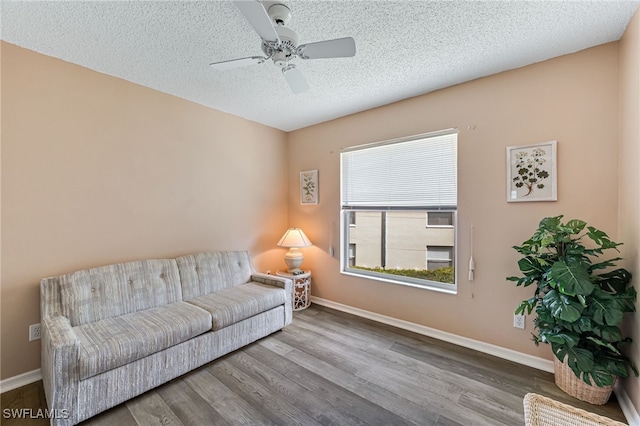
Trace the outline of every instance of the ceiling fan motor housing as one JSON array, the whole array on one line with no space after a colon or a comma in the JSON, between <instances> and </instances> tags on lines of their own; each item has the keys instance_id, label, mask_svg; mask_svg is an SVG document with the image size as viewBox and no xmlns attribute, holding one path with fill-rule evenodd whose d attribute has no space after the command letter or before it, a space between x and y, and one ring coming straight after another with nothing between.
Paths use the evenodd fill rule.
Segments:
<instances>
[{"instance_id":1,"label":"ceiling fan motor housing","mask_svg":"<svg viewBox=\"0 0 640 426\"><path fill-rule=\"evenodd\" d=\"M293 30L284 26L291 20L291 13L289 8L282 4L273 4L268 11L268 15L274 23L274 28L278 35L280 42L276 44L263 42L262 49L265 54L272 59L275 65L283 68L287 66L290 59L296 56L296 52L298 44L298 36Z\"/></svg>"}]
</instances>

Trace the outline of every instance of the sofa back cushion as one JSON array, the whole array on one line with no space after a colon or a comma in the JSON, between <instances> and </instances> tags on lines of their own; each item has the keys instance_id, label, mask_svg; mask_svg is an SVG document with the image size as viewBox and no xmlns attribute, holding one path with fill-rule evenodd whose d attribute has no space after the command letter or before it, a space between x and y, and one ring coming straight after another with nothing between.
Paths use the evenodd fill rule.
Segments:
<instances>
[{"instance_id":1,"label":"sofa back cushion","mask_svg":"<svg viewBox=\"0 0 640 426\"><path fill-rule=\"evenodd\" d=\"M180 257L176 259L180 275L183 297L185 301L227 288L234 287L249 282L254 269L250 255L245 251L220 251L214 252L193 254Z\"/></svg>"},{"instance_id":2,"label":"sofa back cushion","mask_svg":"<svg viewBox=\"0 0 640 426\"><path fill-rule=\"evenodd\" d=\"M41 285L58 285L60 293L61 313L69 319L72 326L76 326L173 303L182 300L179 275L175 259L155 259L116 264L79 271L58 277L43 279Z\"/></svg>"}]
</instances>

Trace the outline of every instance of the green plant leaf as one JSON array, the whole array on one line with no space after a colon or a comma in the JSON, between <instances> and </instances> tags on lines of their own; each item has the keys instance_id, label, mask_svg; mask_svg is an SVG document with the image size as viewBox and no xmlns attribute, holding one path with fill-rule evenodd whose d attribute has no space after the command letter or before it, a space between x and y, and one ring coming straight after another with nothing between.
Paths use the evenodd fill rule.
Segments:
<instances>
[{"instance_id":1,"label":"green plant leaf","mask_svg":"<svg viewBox=\"0 0 640 426\"><path fill-rule=\"evenodd\" d=\"M576 296L580 304L584 307L586 307L587 306L585 296L581 295L582 294L577 294Z\"/></svg>"},{"instance_id":2,"label":"green plant leaf","mask_svg":"<svg viewBox=\"0 0 640 426\"><path fill-rule=\"evenodd\" d=\"M635 302L637 297L637 293L634 287L629 287L623 292L617 293L615 299L618 305L623 312L636 312Z\"/></svg>"},{"instance_id":3,"label":"green plant leaf","mask_svg":"<svg viewBox=\"0 0 640 426\"><path fill-rule=\"evenodd\" d=\"M577 347L570 348L564 345L552 345L552 349L557 358L562 361L566 358L568 366L570 367L576 376L580 377L580 373L589 373L593 370L595 363L593 354L589 350Z\"/></svg>"},{"instance_id":4,"label":"green plant leaf","mask_svg":"<svg viewBox=\"0 0 640 426\"><path fill-rule=\"evenodd\" d=\"M537 320L547 323L555 323L555 319L548 307L544 305L538 305L536 309L536 312L538 316Z\"/></svg>"},{"instance_id":5,"label":"green plant leaf","mask_svg":"<svg viewBox=\"0 0 640 426\"><path fill-rule=\"evenodd\" d=\"M610 268L616 265L616 262L622 260L622 258L618 257L610 259L598 263L592 264L589 269L590 271L591 272L596 270Z\"/></svg>"},{"instance_id":6,"label":"green plant leaf","mask_svg":"<svg viewBox=\"0 0 640 426\"><path fill-rule=\"evenodd\" d=\"M587 236L600 246L600 249L608 249L615 248L617 251L617 246L621 245L621 243L617 243L610 240L610 239L606 233L595 228L589 225L588 229Z\"/></svg>"},{"instance_id":7,"label":"green plant leaf","mask_svg":"<svg viewBox=\"0 0 640 426\"><path fill-rule=\"evenodd\" d=\"M559 291L567 295L573 296L577 294L588 295L593 291L595 285L591 282L591 278L587 268L584 264L575 260L569 260L566 262L561 260L553 264L548 273L548 279L556 284Z\"/></svg>"},{"instance_id":8,"label":"green plant leaf","mask_svg":"<svg viewBox=\"0 0 640 426\"><path fill-rule=\"evenodd\" d=\"M588 340L594 343L598 346L604 347L605 348L618 355L620 355L620 354L619 350L610 343L606 342L603 341L592 336L588 336L587 339Z\"/></svg>"},{"instance_id":9,"label":"green plant leaf","mask_svg":"<svg viewBox=\"0 0 640 426\"><path fill-rule=\"evenodd\" d=\"M575 322L581 315L584 309L581 304L574 299L564 294L559 293L555 290L551 290L543 297L543 303L550 311L553 316L569 323Z\"/></svg>"},{"instance_id":10,"label":"green plant leaf","mask_svg":"<svg viewBox=\"0 0 640 426\"><path fill-rule=\"evenodd\" d=\"M523 277L519 277L513 276L505 278L509 281L512 281L516 283L516 286L522 286L526 287L536 282L539 278L539 277L535 275L531 275L531 276L526 275Z\"/></svg>"},{"instance_id":11,"label":"green plant leaf","mask_svg":"<svg viewBox=\"0 0 640 426\"><path fill-rule=\"evenodd\" d=\"M509 281L515 282L517 287L523 285L526 278L526 276L524 277L510 276L505 278Z\"/></svg>"},{"instance_id":12,"label":"green plant leaf","mask_svg":"<svg viewBox=\"0 0 640 426\"><path fill-rule=\"evenodd\" d=\"M544 272L544 270L537 261L537 260L530 256L526 256L518 261L518 265L521 272L526 275L533 275L531 274L542 275Z\"/></svg>"},{"instance_id":13,"label":"green plant leaf","mask_svg":"<svg viewBox=\"0 0 640 426\"><path fill-rule=\"evenodd\" d=\"M570 233L574 234L578 234L585 228L586 224L586 222L581 220L575 219L569 221L565 224L565 228L569 230Z\"/></svg>"},{"instance_id":14,"label":"green plant leaf","mask_svg":"<svg viewBox=\"0 0 640 426\"><path fill-rule=\"evenodd\" d=\"M523 300L515 311L516 315L520 314L524 314L526 310L527 311L527 315L531 314L531 313L536 306L538 302L538 298L535 296L527 300L524 301Z\"/></svg>"},{"instance_id":15,"label":"green plant leaf","mask_svg":"<svg viewBox=\"0 0 640 426\"><path fill-rule=\"evenodd\" d=\"M557 333L550 332L548 333L541 333L546 341L550 343L557 344L566 345L568 348L572 348L579 344L579 336L577 333L563 332Z\"/></svg>"},{"instance_id":16,"label":"green plant leaf","mask_svg":"<svg viewBox=\"0 0 640 426\"><path fill-rule=\"evenodd\" d=\"M538 227L541 230L543 230L551 232L555 232L560 225L561 223L561 219L563 218L563 214L558 216L552 217L546 217L541 220Z\"/></svg>"},{"instance_id":17,"label":"green plant leaf","mask_svg":"<svg viewBox=\"0 0 640 426\"><path fill-rule=\"evenodd\" d=\"M633 375L638 376L638 372L634 365L632 364L626 356L622 355L623 356L607 356L599 358L597 362L601 368L607 371L616 376L625 378L630 376L629 371L630 370L635 374Z\"/></svg>"},{"instance_id":18,"label":"green plant leaf","mask_svg":"<svg viewBox=\"0 0 640 426\"><path fill-rule=\"evenodd\" d=\"M594 334L602 339L607 342L618 342L622 340L622 334L620 328L615 326L606 326L596 325L589 331L593 331Z\"/></svg>"},{"instance_id":19,"label":"green plant leaf","mask_svg":"<svg viewBox=\"0 0 640 426\"><path fill-rule=\"evenodd\" d=\"M572 330L579 333L584 333L589 332L593 330L593 324L589 317L581 316L578 320L570 324Z\"/></svg>"},{"instance_id":20,"label":"green plant leaf","mask_svg":"<svg viewBox=\"0 0 640 426\"><path fill-rule=\"evenodd\" d=\"M521 246L512 246L512 248L516 250L519 253L525 255L529 255L534 253L535 251L533 248L533 242L530 240L523 242Z\"/></svg>"},{"instance_id":21,"label":"green plant leaf","mask_svg":"<svg viewBox=\"0 0 640 426\"><path fill-rule=\"evenodd\" d=\"M610 372L605 369L594 368L594 370L588 373L584 374L583 379L584 382L590 385L594 385L600 387L604 387L613 385L614 379L614 375ZM592 381L592 382L587 379L588 376Z\"/></svg>"},{"instance_id":22,"label":"green plant leaf","mask_svg":"<svg viewBox=\"0 0 640 426\"><path fill-rule=\"evenodd\" d=\"M555 244L555 240L553 235L549 233L545 233L542 237L540 241L540 245L542 248L546 248Z\"/></svg>"},{"instance_id":23,"label":"green plant leaf","mask_svg":"<svg viewBox=\"0 0 640 426\"><path fill-rule=\"evenodd\" d=\"M627 286L631 281L632 276L630 272L625 269L621 268L598 275L594 275L593 277L595 281L600 287L600 288L606 292L623 293L626 289ZM607 264L607 267L614 266L612 262L611 264ZM620 259L612 259L611 262ZM593 268L598 265L593 265L592 270ZM610 262L602 262L606 264Z\"/></svg>"},{"instance_id":24,"label":"green plant leaf","mask_svg":"<svg viewBox=\"0 0 640 426\"><path fill-rule=\"evenodd\" d=\"M595 323L600 325L617 326L622 322L624 312L621 308L620 304L613 295L606 293L598 288L596 288L592 294L592 299L589 306L589 313Z\"/></svg>"}]
</instances>

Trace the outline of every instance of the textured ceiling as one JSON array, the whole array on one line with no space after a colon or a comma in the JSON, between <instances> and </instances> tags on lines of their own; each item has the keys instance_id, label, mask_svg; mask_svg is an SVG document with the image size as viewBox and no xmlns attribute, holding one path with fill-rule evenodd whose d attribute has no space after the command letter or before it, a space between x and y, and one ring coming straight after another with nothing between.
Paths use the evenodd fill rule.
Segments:
<instances>
[{"instance_id":1,"label":"textured ceiling","mask_svg":"<svg viewBox=\"0 0 640 426\"><path fill-rule=\"evenodd\" d=\"M300 44L349 36L355 39L358 53L352 58L295 61L311 85L311 90L298 95L292 94L279 69L270 62L229 71L213 71L208 63L262 54L259 38L231 1L74 1L70 2L10 1L2 0L0 37L8 42L283 130L289 131L485 76L620 39L640 1L360 1L282 1L292 10L292 19L288 26L298 32ZM276 2L264 1L267 7Z\"/></svg>"}]
</instances>

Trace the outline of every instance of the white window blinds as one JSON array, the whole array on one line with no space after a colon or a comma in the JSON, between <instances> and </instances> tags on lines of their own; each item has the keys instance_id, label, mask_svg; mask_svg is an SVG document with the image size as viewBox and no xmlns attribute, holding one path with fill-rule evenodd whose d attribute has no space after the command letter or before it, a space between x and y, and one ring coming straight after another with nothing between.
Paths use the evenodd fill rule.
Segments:
<instances>
[{"instance_id":1,"label":"white window blinds","mask_svg":"<svg viewBox=\"0 0 640 426\"><path fill-rule=\"evenodd\" d=\"M343 209L364 208L389 209L397 208L456 209L457 203L457 130L449 130L441 132L347 149L341 151L341 204Z\"/></svg>"}]
</instances>

